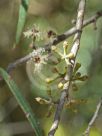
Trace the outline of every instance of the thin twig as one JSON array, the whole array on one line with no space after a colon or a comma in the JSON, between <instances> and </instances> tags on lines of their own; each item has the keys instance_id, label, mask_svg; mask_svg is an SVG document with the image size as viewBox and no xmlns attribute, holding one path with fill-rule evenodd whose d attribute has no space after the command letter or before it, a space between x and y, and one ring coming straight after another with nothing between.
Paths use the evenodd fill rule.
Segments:
<instances>
[{"instance_id":1,"label":"thin twig","mask_svg":"<svg viewBox=\"0 0 102 136\"><path fill-rule=\"evenodd\" d=\"M77 33L78 30L77 30L76 26L75 26L71 28L64 33L60 35L59 35L50 42L47 44L45 44L45 49L48 50L51 48L51 45L55 45L59 43L68 38L74 34ZM102 16L102 10L101 10L97 12L96 13L96 14L89 18L90 19L84 20L82 28L86 27L86 26L95 22Z\"/></svg>"},{"instance_id":2,"label":"thin twig","mask_svg":"<svg viewBox=\"0 0 102 136\"><path fill-rule=\"evenodd\" d=\"M102 105L102 98L97 105L96 109L92 118L89 123L87 128L83 134L83 136L89 136L90 130L91 129L93 125L96 120L97 116L98 118L99 111Z\"/></svg>"},{"instance_id":3,"label":"thin twig","mask_svg":"<svg viewBox=\"0 0 102 136\"><path fill-rule=\"evenodd\" d=\"M50 42L44 45L46 51L49 51L50 50L52 45L56 45L62 41L68 38L79 31L77 29L76 27L73 27L67 31L63 34L59 35ZM15 68L19 65L26 62L31 58L31 54L30 54L26 55L26 56L19 59L14 62L9 64L7 68L7 72L9 73ZM90 24L91 24L97 21L102 15L102 10L100 11L99 11L93 16L83 22L83 27L82 25L83 28Z\"/></svg>"},{"instance_id":4,"label":"thin twig","mask_svg":"<svg viewBox=\"0 0 102 136\"><path fill-rule=\"evenodd\" d=\"M48 136L54 136L55 133L58 127L61 116L61 114L64 104L66 100L66 98L69 98L69 92L71 81L71 79L74 67L76 56L79 49L81 36L83 23L85 8L85 6L86 0L80 0L78 11L76 23L76 30L78 30L74 37L73 45L70 53L74 54L74 58L72 58L69 62L68 69L65 77L66 83L64 85L61 95L59 103L57 106L57 108L55 114L54 120L50 130L48 134Z\"/></svg>"}]
</instances>

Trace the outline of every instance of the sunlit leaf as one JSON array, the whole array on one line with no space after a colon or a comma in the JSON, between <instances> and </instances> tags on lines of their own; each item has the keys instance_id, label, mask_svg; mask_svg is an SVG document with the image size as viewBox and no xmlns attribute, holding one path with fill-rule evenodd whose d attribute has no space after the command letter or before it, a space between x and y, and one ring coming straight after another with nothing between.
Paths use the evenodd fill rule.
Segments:
<instances>
[{"instance_id":1,"label":"sunlit leaf","mask_svg":"<svg viewBox=\"0 0 102 136\"><path fill-rule=\"evenodd\" d=\"M50 97L52 97L51 90L48 86L47 91L47 95Z\"/></svg>"}]
</instances>

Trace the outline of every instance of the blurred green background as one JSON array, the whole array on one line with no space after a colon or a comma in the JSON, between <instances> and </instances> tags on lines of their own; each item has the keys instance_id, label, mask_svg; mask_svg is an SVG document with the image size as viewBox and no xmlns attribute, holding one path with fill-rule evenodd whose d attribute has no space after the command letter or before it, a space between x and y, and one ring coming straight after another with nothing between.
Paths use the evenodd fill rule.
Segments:
<instances>
[{"instance_id":1,"label":"blurred green background","mask_svg":"<svg viewBox=\"0 0 102 136\"><path fill-rule=\"evenodd\" d=\"M97 30L94 30L93 24L86 27L83 32L81 40L81 46L77 57L77 61L81 63L82 66L79 71L83 74L88 74L89 78L88 81L82 83L78 83L79 90L75 92L71 92L72 98L79 99L84 99L88 102L76 105L70 109L64 108L61 120L60 125L56 133L56 136L79 136L83 133L95 110L97 104L102 95L102 39L102 18L100 18L97 23ZM36 23L42 30L54 29L58 34L61 34L73 26L71 21L76 18L76 13L79 1L80 0L30 0L24 31L29 27ZM6 69L9 64L17 59L22 57L26 55L30 51L29 46L29 40L26 40L22 34L20 41L16 48L13 48L15 42L15 38L17 26L19 10L20 0L0 0L0 67ZM21 109L18 105L15 99L10 92L7 86L4 82L0 82L0 136L15 136L13 135L22 136L34 136L33 131L31 127L27 121ZM48 111L48 106L38 104L33 98L40 96L48 98L45 88L43 86L43 82L37 85L37 86L33 83L36 82L36 78L32 77L35 80L29 79L29 73L25 70L27 69L26 64L22 64L24 65L19 66L11 72L12 77L20 88L21 88L22 92L31 105L33 110L37 117L40 121L43 132L45 136L46 136L50 128L54 116L52 113L51 117L47 118L46 115ZM97 11L102 9L102 0L88 0L86 6L85 19L95 14ZM99 114L99 116L91 130L90 136L102 136L102 108ZM67 40L71 47L72 41L72 37ZM54 90L54 96L56 94L56 90ZM35 73L30 73L31 76Z\"/></svg>"}]
</instances>

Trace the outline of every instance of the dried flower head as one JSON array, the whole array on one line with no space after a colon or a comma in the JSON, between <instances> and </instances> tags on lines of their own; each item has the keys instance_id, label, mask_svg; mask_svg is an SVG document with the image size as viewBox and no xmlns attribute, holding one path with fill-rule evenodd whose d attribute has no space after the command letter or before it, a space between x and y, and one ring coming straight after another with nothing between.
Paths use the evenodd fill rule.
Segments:
<instances>
[{"instance_id":1,"label":"dried flower head","mask_svg":"<svg viewBox=\"0 0 102 136\"><path fill-rule=\"evenodd\" d=\"M36 39L37 41L42 40L42 33L39 28L38 26L34 25L32 28L27 30L28 31L23 32L24 36L24 37L28 38L32 38L35 42Z\"/></svg>"}]
</instances>

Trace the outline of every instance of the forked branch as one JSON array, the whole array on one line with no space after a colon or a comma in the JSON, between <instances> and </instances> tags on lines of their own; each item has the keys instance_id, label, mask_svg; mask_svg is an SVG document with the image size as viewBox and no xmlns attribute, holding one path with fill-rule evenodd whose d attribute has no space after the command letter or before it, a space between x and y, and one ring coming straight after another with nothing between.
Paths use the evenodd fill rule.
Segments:
<instances>
[{"instance_id":1,"label":"forked branch","mask_svg":"<svg viewBox=\"0 0 102 136\"><path fill-rule=\"evenodd\" d=\"M77 31L74 37L73 43L70 53L73 54L74 57L72 59L71 57L69 63L67 67L68 68L65 78L65 82L67 83L65 83L60 97L59 104L57 106L57 108L55 114L54 120L50 130L48 134L48 136L54 136L55 133L58 127L60 121L61 115L61 113L63 109L64 104L66 100L66 99L70 99L69 96L69 92L71 81L71 79L74 67L76 56L79 49L81 36L83 23L85 8L86 0L80 0L78 11L76 23L76 29Z\"/></svg>"},{"instance_id":2,"label":"forked branch","mask_svg":"<svg viewBox=\"0 0 102 136\"><path fill-rule=\"evenodd\" d=\"M50 50L52 45L56 45L62 41L68 38L74 34L78 32L78 31L76 27L72 27L72 28L68 30L63 34L59 35L50 42L44 45L45 50L48 51ZM8 65L7 70L8 74L9 73L15 68L19 65L26 62L31 58L31 54L29 54L23 57ZM86 27L86 26L95 22L102 16L102 10L97 12L96 13L96 14L91 17L83 22L83 24L82 28Z\"/></svg>"}]
</instances>

